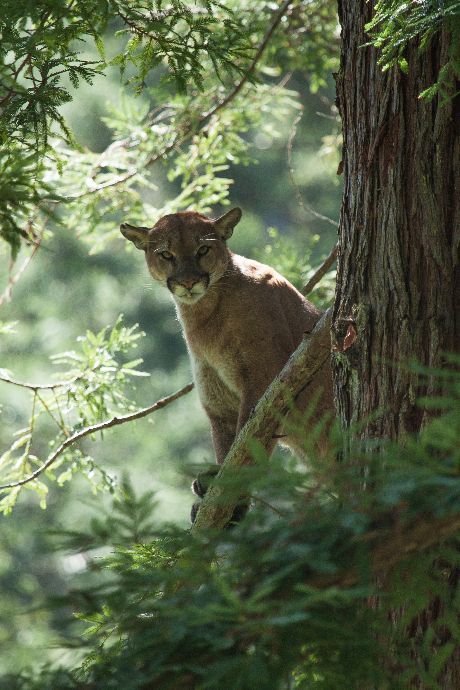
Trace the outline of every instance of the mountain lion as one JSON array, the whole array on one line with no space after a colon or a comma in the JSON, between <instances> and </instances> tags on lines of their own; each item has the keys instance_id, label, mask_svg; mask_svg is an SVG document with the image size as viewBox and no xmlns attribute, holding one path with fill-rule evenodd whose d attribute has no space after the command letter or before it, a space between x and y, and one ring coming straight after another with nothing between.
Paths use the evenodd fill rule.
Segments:
<instances>
[{"instance_id":1,"label":"mountain lion","mask_svg":"<svg viewBox=\"0 0 460 690\"><path fill-rule=\"evenodd\" d=\"M242 215L240 208L234 208L215 221L195 212L183 212L164 216L152 228L138 227L125 223L120 226L122 234L144 252L152 278L171 291L184 332L199 397L210 421L217 464L222 463L235 438L266 388L280 371L300 342L304 333L312 330L322 313L281 275L268 266L232 253L226 244ZM326 410L332 410L332 388L329 361L295 401L300 411L316 400L315 413L309 422L317 420ZM302 454L303 432L295 435L289 427L289 433L281 439L298 454ZM275 428L273 446L281 434Z\"/></svg>"}]
</instances>

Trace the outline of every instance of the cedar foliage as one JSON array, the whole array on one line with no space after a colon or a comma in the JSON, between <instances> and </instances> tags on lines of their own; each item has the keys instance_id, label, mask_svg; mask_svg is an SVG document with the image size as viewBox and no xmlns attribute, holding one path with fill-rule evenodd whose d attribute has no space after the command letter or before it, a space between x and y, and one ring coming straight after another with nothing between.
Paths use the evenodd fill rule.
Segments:
<instances>
[{"instance_id":1,"label":"cedar foliage","mask_svg":"<svg viewBox=\"0 0 460 690\"><path fill-rule=\"evenodd\" d=\"M53 215L57 204L67 203L69 223L102 224L110 213L135 212L133 181L142 186L152 184L144 168L176 151L179 144L192 136L198 147L201 133L208 138L210 113L241 78L250 85L259 78L250 66L274 12L266 3L201 1L194 4L176 0L165 6L162 0L139 6L125 0L76 0L68 4L55 0L22 3L6 0L0 20L0 129L2 182L5 190L0 199L0 236L9 243L15 257L23 240L35 242L41 234L43 219ZM150 75L156 71L163 76L152 92L154 104L151 112L126 113L118 112L114 120L121 148L111 146L102 163L99 157L80 150L59 108L72 99L72 93L83 80L88 83L110 66L118 66L126 86L137 92L148 90ZM336 58L329 53L335 19L332 0L319 0L317 7L299 6L291 10L290 36L270 48L272 60L289 60L291 68L305 67L312 70L314 86L324 82L325 74ZM228 121L212 118L211 125L221 125L218 160L226 147L228 151L223 160L212 162L213 142L206 142L207 160L202 162L194 185L185 183L177 208L185 208L193 201L200 211L200 187L214 183L217 189L206 192L207 207L227 198L225 180L219 184L217 173L225 169L225 162L241 153L241 143L234 152L231 140L259 119L265 90L248 92L246 87L240 95L255 99L252 108L229 109ZM109 58L106 53L103 34L108 28L117 30L118 50ZM313 58L296 50L307 22ZM118 203L104 192L111 181L122 194ZM179 161L175 176L191 173ZM91 42L97 49L95 56L88 56ZM94 181L90 188L84 191L89 177Z\"/></svg>"},{"instance_id":2,"label":"cedar foliage","mask_svg":"<svg viewBox=\"0 0 460 690\"><path fill-rule=\"evenodd\" d=\"M238 688L242 690L298 688L359 688L368 685L406 689L418 676L435 689L437 676L455 649L459 633L448 563L459 564L453 541L445 538L458 532L460 507L459 449L460 419L460 376L445 371L440 381L446 395L438 400L419 401L442 412L416 437L408 438L404 445L381 442L378 458L355 443L348 462L326 470L322 461L306 472L284 462L272 462L267 474L267 458L259 455L254 467L243 469L233 481L252 496L253 507L245 520L232 530L187 532L170 525L159 530L152 516L154 500L150 492L137 497L126 479L107 514L92 520L89 532L70 531L59 534L60 548L87 555L98 573L97 584L90 586L75 582L68 599L86 625L86 635L73 641L86 652L82 663L76 669L45 669L38 675L4 679L10 688L182 688ZM439 615L420 641L407 635L412 622L435 597ZM387 580L377 611L367 604L376 593L375 576L385 566ZM405 603L407 609L396 626L388 615L389 610ZM383 665L379 640L392 650L391 664ZM109 544L113 553L101 561L97 550ZM422 653L423 670L411 654L416 647ZM433 546L444 569L433 569ZM395 678L391 665L401 670ZM339 445L343 442L338 433L334 441ZM427 527L420 537L421 521Z\"/></svg>"},{"instance_id":3,"label":"cedar foliage","mask_svg":"<svg viewBox=\"0 0 460 690\"><path fill-rule=\"evenodd\" d=\"M400 2L396 0L381 0L376 3L373 19L366 27L376 47L380 49L379 63L386 69L398 65L407 75L408 65L404 55L410 41L416 40L421 51L428 50L433 37L441 31L449 32L451 38L449 50L439 68L437 80L421 93L421 97L431 100L439 93L442 100L451 99L455 93L455 82L460 80L460 2L457 0L413 2Z\"/></svg>"}]
</instances>

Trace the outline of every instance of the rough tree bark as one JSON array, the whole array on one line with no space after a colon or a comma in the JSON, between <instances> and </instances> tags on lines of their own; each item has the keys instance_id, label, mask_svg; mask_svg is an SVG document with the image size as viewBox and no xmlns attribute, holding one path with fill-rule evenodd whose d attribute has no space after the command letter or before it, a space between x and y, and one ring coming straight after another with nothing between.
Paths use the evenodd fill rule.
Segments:
<instances>
[{"instance_id":1,"label":"rough tree bark","mask_svg":"<svg viewBox=\"0 0 460 690\"><path fill-rule=\"evenodd\" d=\"M420 54L415 43L409 46L406 57L410 68L407 75L396 69L383 73L377 64L378 54L374 47L362 47L369 40L363 28L371 17L376 2L364 0L338 0L342 32L341 68L337 80L337 93L344 134L344 193L339 234L337 288L332 330L337 350L333 357L333 371L338 414L344 426L373 417L359 429L363 439L378 437L403 438L406 432L417 432L425 423L424 414L415 404L418 395L432 392L433 383L424 388L416 373L403 366L413 360L434 368L444 363L444 352L460 351L460 280L459 257L460 235L460 97L442 106L436 97L431 103L418 98L420 92L435 82L439 67L445 60L450 38L445 31L435 38L426 52ZM443 688L460 687L460 654L449 663L440 681ZM430 609L414 625L414 629L429 625L436 613ZM343 352L344 336L350 328L355 341ZM415 678L413 687L424 688L423 684Z\"/></svg>"},{"instance_id":2,"label":"rough tree bark","mask_svg":"<svg viewBox=\"0 0 460 690\"><path fill-rule=\"evenodd\" d=\"M443 353L460 350L460 274L459 261L460 231L460 101L458 97L443 107L436 98L430 104L417 96L434 82L440 65L445 61L450 37L444 33L433 40L429 50L420 55L415 44L408 49L408 76L395 69L383 73L377 63L378 53L373 47L362 47L369 37L364 32L364 24L370 20L375 2L343 0L339 4L342 38L341 69L336 83L344 136L344 194L340 227L337 290L333 319L333 330L340 345L351 320L356 323L357 339L346 352L335 357L335 379L339 413L345 426L380 409L382 414L364 428L363 435L398 437L408 431L418 431L423 423L423 413L414 404L420 389L416 374L393 364L403 364L415 359L429 367L443 364Z\"/></svg>"}]
</instances>

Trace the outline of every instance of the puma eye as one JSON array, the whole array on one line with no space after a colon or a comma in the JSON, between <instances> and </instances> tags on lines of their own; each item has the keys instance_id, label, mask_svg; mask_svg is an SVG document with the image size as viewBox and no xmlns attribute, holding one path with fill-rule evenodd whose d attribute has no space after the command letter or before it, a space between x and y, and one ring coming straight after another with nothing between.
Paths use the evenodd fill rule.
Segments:
<instances>
[{"instance_id":1,"label":"puma eye","mask_svg":"<svg viewBox=\"0 0 460 690\"><path fill-rule=\"evenodd\" d=\"M174 258L172 253L168 251L163 251L159 253L163 258L169 261L173 259Z\"/></svg>"},{"instance_id":2,"label":"puma eye","mask_svg":"<svg viewBox=\"0 0 460 690\"><path fill-rule=\"evenodd\" d=\"M199 256L203 256L208 253L208 252L210 248L209 246L203 245L198 249L197 254Z\"/></svg>"}]
</instances>

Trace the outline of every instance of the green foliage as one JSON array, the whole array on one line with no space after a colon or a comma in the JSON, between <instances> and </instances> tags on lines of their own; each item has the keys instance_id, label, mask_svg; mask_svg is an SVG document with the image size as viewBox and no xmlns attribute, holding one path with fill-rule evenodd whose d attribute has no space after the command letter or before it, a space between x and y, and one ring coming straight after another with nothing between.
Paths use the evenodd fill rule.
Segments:
<instances>
[{"instance_id":1,"label":"green foliage","mask_svg":"<svg viewBox=\"0 0 460 690\"><path fill-rule=\"evenodd\" d=\"M325 469L323 460L307 471L274 459L267 474L265 458L259 458L254 467L240 470L241 491L250 489L254 506L246 519L236 528L222 532L189 533L171 526L155 530L150 494L136 496L126 479L111 511L91 524L91 533L62 535L68 549L81 551L91 563L91 550L111 542L115 551L102 562L107 575L102 580L97 558L98 583L79 587L80 616L87 624L86 658L75 670L47 671L31 680L8 678L9 688L35 688L58 687L125 688L227 688L281 690L288 688L360 688L367 685L404 689L418 676L434 689L440 672L452 654L459 631L453 601L451 570L458 565L458 555L448 541L425 555L410 550L419 521L432 522L430 538L436 543L438 520L458 520L460 509L460 452L457 441L460 430L460 377L450 374L443 415L427 425L421 434L400 445L382 443L379 458L355 444L350 462ZM378 548L383 549L378 566L391 571L378 607L368 606L376 592L371 563ZM407 628L417 631L416 618L436 596L439 615L420 639L418 631L408 637ZM379 641L389 640L397 676L381 664ZM387 611L401 606L400 620L390 619Z\"/></svg>"},{"instance_id":2,"label":"green foliage","mask_svg":"<svg viewBox=\"0 0 460 690\"><path fill-rule=\"evenodd\" d=\"M43 158L54 158L55 173L60 176L66 156L56 150L56 137L61 136L72 152L76 144L59 108L72 99L72 90L77 89L81 80L90 83L106 66L103 36L109 20L121 20L126 27L118 35L129 33L125 47L109 61L125 71L128 64L133 65L137 71L127 79L142 89L146 77L160 62L169 65L166 74L181 92L192 82L203 89L203 74L210 60L219 78L221 68L231 77L245 70L244 58L251 54L252 48L248 35L237 15L220 3L207 0L191 9L187 3L176 0L164 11L161 1L156 2L156 10L133 7L132 3L114 0L85 0L68 5L55 0L21 3L7 1L3 6L0 28L2 39L0 51L1 114L0 119L0 140L7 165L2 165L4 189L0 202L0 219L2 223L2 238L9 243L15 257L22 237L34 237L24 222L33 207L32 218L46 205L45 213L49 216L49 200L58 201L57 186L53 194L45 181ZM94 60L80 50L89 37L93 39L98 51ZM87 166L80 181L89 175Z\"/></svg>"},{"instance_id":3,"label":"green foliage","mask_svg":"<svg viewBox=\"0 0 460 690\"><path fill-rule=\"evenodd\" d=\"M14 443L0 456L0 465L4 485L0 489L3 496L0 502L0 511L6 514L10 513L23 487L33 491L39 496L41 507L46 507L47 485L42 480L42 473L61 486L78 471L89 480L95 493L104 486L112 487L113 479L78 445L70 445L67 449L62 447L66 440L85 429L114 415L135 409L133 404L124 392L130 377L148 375L136 369L142 359L123 361L126 354L144 334L137 331L137 326L124 327L121 316L111 329L105 328L96 334L88 331L84 337L79 338L80 351L68 351L51 357L55 364L66 365L66 371L59 376L60 380L55 383L41 385L30 384L17 381L4 369L0 370L0 380L5 384L13 385L30 391L31 399L30 415L27 426L16 431ZM44 424L50 438L46 445L41 441L35 449L37 432ZM37 477L23 485L20 483L38 470ZM48 468L47 463L62 448Z\"/></svg>"},{"instance_id":4,"label":"green foliage","mask_svg":"<svg viewBox=\"0 0 460 690\"><path fill-rule=\"evenodd\" d=\"M398 0L378 0L372 21L365 26L371 36L373 45L381 50L379 62L385 70L397 64L405 73L409 69L405 55L409 42L417 40L420 51L426 50L435 36L443 30L451 34L448 53L445 63L440 66L436 82L421 93L420 97L430 100L439 93L443 102L455 97L455 80L460 80L460 0L430 0L402 2Z\"/></svg>"},{"instance_id":5,"label":"green foliage","mask_svg":"<svg viewBox=\"0 0 460 690\"><path fill-rule=\"evenodd\" d=\"M266 56L256 53L268 28L277 16L271 3L242 0L223 3L209 0L193 4L177 0L164 7L160 0L145 8L123 0L84 0L67 5L51 0L23 4L7 1L0 23L3 44L0 50L0 139L6 162L2 167L4 191L0 198L1 234L16 255L23 238L33 239L42 235L43 228L58 205L60 221L84 234L97 228L99 238L93 241L93 251L113 236L114 219L130 214L135 221L144 212L156 217L162 213L191 206L201 211L226 201L231 178L221 176L229 164L248 160L244 135L251 127L268 126L267 113L279 111L278 100L288 101L292 94L263 77L269 59L286 62L288 69L308 68L315 88L325 83L325 78L338 54L329 48L337 20L332 0L318 0L318 7L303 3L284 14L288 24L275 41L271 35ZM81 81L90 82L111 65L121 69L125 85L151 98L151 109L144 101L137 109L129 106L130 113L112 112L107 121L113 127L116 138L101 156L78 148L60 107L70 101ZM149 168L161 160L171 167L170 179L182 178L180 193L172 193L170 205L152 210L145 191L157 189ZM104 34L112 24L123 27L116 31L115 55L108 59ZM305 42L304 25L310 26L307 41L313 50L298 51L298 42ZM187 152L177 152L189 139L191 143ZM146 88L154 80L155 89ZM257 54L258 64L251 62Z\"/></svg>"},{"instance_id":6,"label":"green foliage","mask_svg":"<svg viewBox=\"0 0 460 690\"><path fill-rule=\"evenodd\" d=\"M173 0L165 10L161 1L155 2L156 10L150 7L133 7L133 3L122 0L112 3L114 14L123 20L127 28L121 31L132 35L124 52L113 58L112 63L119 64L124 72L129 62L136 67L137 73L127 81L136 84L137 90L142 90L146 79L152 69L163 63L168 65L167 79L172 81L179 92L185 92L190 83L203 90L204 76L204 62L210 61L218 78L223 79L221 71L233 78L245 71L243 60L251 56L252 46L246 29L239 13L233 12L229 6L214 0L203 0L193 6L181 0Z\"/></svg>"},{"instance_id":7,"label":"green foliage","mask_svg":"<svg viewBox=\"0 0 460 690\"><path fill-rule=\"evenodd\" d=\"M41 225L38 217L38 207L45 199L55 201L58 197L52 193L49 185L44 180L44 165L37 162L35 155L19 144L12 144L7 148L1 148L0 153L0 174L2 181L2 185L0 189L0 237L10 245L13 259L17 257L22 241L35 242L43 235Z\"/></svg>"},{"instance_id":8,"label":"green foliage","mask_svg":"<svg viewBox=\"0 0 460 690\"><path fill-rule=\"evenodd\" d=\"M156 526L154 516L157 505L152 491L147 491L137 496L129 477L125 473L118 484L109 510L99 507L97 516L91 517L87 531L80 530L60 530L50 533L55 537L54 548L68 552L79 553L94 552L102 547L109 545L128 548L137 543L147 543L156 537Z\"/></svg>"},{"instance_id":9,"label":"green foliage","mask_svg":"<svg viewBox=\"0 0 460 690\"><path fill-rule=\"evenodd\" d=\"M67 5L55 0L42 0L38 2L17 3L5 0L0 28L2 34L1 59L1 77L4 93L1 100L2 110L1 141L5 143L12 139L22 142L31 142L38 153L46 151L52 122L57 123L68 136L68 129L58 108L72 98L70 88L63 85L63 74L75 90L82 79L90 83L106 64L103 34L109 20L120 18L126 27L121 33L133 32L124 49L111 60L112 64L120 64L124 70L128 63L134 64L138 71L131 79L141 86L150 70L165 60L168 65L168 74L182 91L191 82L201 86L203 80L204 62L202 58L205 53L217 68L225 69L229 74L240 73L244 70L236 61L247 56L251 49L251 45L237 15L221 3L210 0L199 3L193 10L186 1L176 0L164 11L161 0L155 1L156 9L136 7L123 0L85 0ZM94 40L99 52L98 60L87 59L75 48L88 37Z\"/></svg>"},{"instance_id":10,"label":"green foliage","mask_svg":"<svg viewBox=\"0 0 460 690\"><path fill-rule=\"evenodd\" d=\"M132 222L144 223L147 217L152 225L163 215L192 207L198 212L209 213L214 206L228 203L229 190L233 180L228 173L230 166L250 163L252 152L244 138L248 131L269 131L273 137L278 136L277 125L281 125L297 105L297 93L272 85L260 85L256 90L246 87L235 100L235 107L209 117L197 131L187 130L187 136L180 135L184 121L188 118L198 123L210 93L188 100L178 99L153 117L142 108L136 108L131 99L123 98L119 108L111 107L109 116L105 118L106 124L125 140L120 146L110 146L103 155L86 152L70 155L65 166L66 185L61 191L66 197L66 217L61 220L90 243L93 251L100 250L111 239L119 233L114 219L128 216ZM167 176L172 191L171 198L159 206L149 203L150 195L157 190L148 169L160 158L169 165ZM81 179L84 175L86 190L82 191ZM266 112L270 112L270 120L266 119ZM179 154L175 147L182 145Z\"/></svg>"},{"instance_id":11,"label":"green foliage","mask_svg":"<svg viewBox=\"0 0 460 690\"><path fill-rule=\"evenodd\" d=\"M287 62L307 76L308 84L311 91L315 93L326 85L331 74L338 70L339 64L338 58L340 43L337 13L337 3L330 0L316 0L312 2L303 2L293 3L289 15L289 30L285 32L282 38L272 43L270 49L270 59L275 64L283 64ZM266 2L259 2L261 12L268 7Z\"/></svg>"},{"instance_id":12,"label":"green foliage","mask_svg":"<svg viewBox=\"0 0 460 690\"><path fill-rule=\"evenodd\" d=\"M72 99L69 90L62 87L62 75L66 74L75 89L82 79L90 82L103 65L102 61L85 60L72 46L86 34L94 36L103 29L107 18L105 2L98 1L73 3L73 6L51 0L21 3L6 0L3 5L0 29L2 36L0 77L2 85L0 139L3 146L13 141L24 143L38 155L46 153L52 123L57 123L67 136L69 133L58 107Z\"/></svg>"},{"instance_id":13,"label":"green foliage","mask_svg":"<svg viewBox=\"0 0 460 690\"><path fill-rule=\"evenodd\" d=\"M35 373L40 352L50 352L58 330L63 341L75 312L94 330L80 340L80 349L66 352L52 360L64 368L56 384L12 385L11 374L3 372L5 429L22 427L14 439L6 438L1 481L16 484L53 457L65 440L99 422L135 408L125 390L140 361L127 357L140 334L118 321L113 329L101 329L123 298L131 306L130 324L139 319L150 337L144 351L154 374L143 391L149 402L188 374L180 355L176 325L161 295L142 294L139 264L129 272L112 240L122 218L141 223L190 206L206 212L226 200L238 167L262 156L257 140L275 142L265 151L259 178L248 168L239 167L238 194L247 201L253 220L258 213L264 219L246 226L248 248L265 223L283 227L283 234L272 231L262 259L278 268L299 285L312 270L313 240L299 236L293 241L279 221L279 199L287 207L279 153L299 97L287 87L289 73L299 71L313 92L324 84L337 64L338 34L335 1L292 2L250 74L252 60L281 4L264 0L150 3L149 10L126 0L53 0L2 3L0 48L0 233L16 254L24 239L35 244L58 228L60 241L41 250L34 280L18 287L16 377L33 359ZM84 657L83 664L67 656L67 667L23 672L0 680L1 687L26 688L338 688L386 683L404 689L417 674L433 687L459 636L449 580L457 557L446 544L436 552L441 569L431 568L432 557L417 554L402 560L378 610L366 608L368 597L376 593L370 566L373 547L388 535L402 535L426 516L434 521L459 515L459 381L453 382L447 395L427 405L441 405L442 412L417 438L383 446L378 463L356 445L348 465L313 465L308 472L273 460L267 474L265 457L236 480L251 492L254 508L242 525L223 534L191 534L175 526L160 527L170 493L157 512L151 490L140 495L123 479L107 511L99 494L96 515L66 498L77 473L88 479L94 489L115 489L111 465L101 464L112 453L114 465L136 458L136 480L161 491L174 485L178 513L187 499L176 488L186 484L176 469L210 456L202 420L194 426L195 404L179 410L180 424L173 417L153 433L106 437L99 458L98 445L71 445L58 455L47 470L23 486L38 495L43 507L52 481L66 487L54 495L45 517L70 526L59 538L87 567L80 576L73 576L66 608L55 611L54 621L77 609L80 620L66 638ZM48 610L38 622L30 611L34 578L50 581L57 592L70 575L60 572L59 560L40 571L43 556L37 514L25 499L3 529L1 617L9 622L0 627L0 642L10 657L18 650L36 660L47 655L42 645L57 628L47 623ZM404 45L422 35L426 44L432 32L451 25L454 37L456 3L379 3L373 32L383 31L381 48L404 68ZM98 152L76 144L63 114L62 106L75 96L77 117L95 131L99 122L80 95L83 85L114 67L122 71L125 95L103 113L108 141L98 140ZM436 595L441 613L422 637L407 637L415 617ZM405 670L399 680L385 678L381 667L379 640L391 640L396 668ZM3 512L9 512L22 489L19 485L3 489ZM103 255L87 257L68 237L78 235ZM313 116L301 143L303 155L316 139ZM456 70L454 40L448 65L442 66L438 84ZM386 608L403 606L402 621L390 628ZM13 618L19 579L25 623ZM330 185L311 182L313 196L332 197ZM331 278L319 290L319 303L331 300ZM312 116L321 101L308 101ZM81 626L88 632L82 647ZM108 546L114 553L102 560Z\"/></svg>"}]
</instances>

